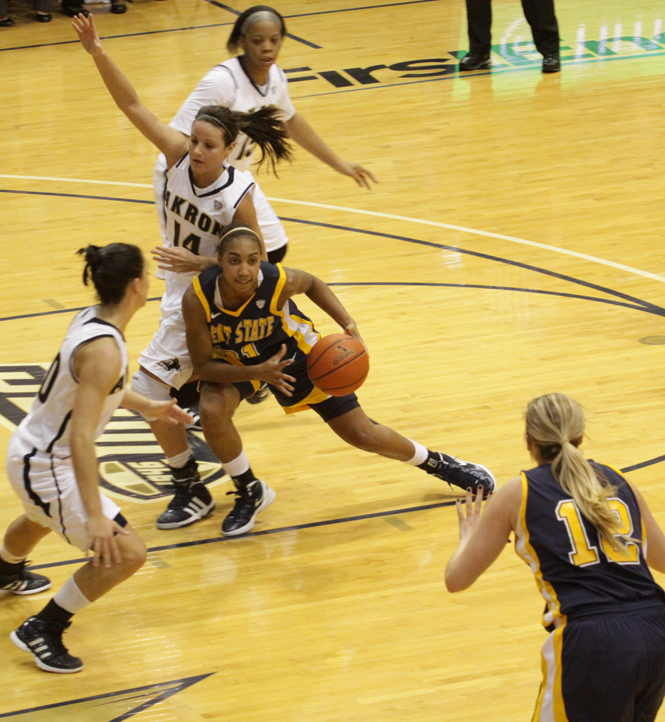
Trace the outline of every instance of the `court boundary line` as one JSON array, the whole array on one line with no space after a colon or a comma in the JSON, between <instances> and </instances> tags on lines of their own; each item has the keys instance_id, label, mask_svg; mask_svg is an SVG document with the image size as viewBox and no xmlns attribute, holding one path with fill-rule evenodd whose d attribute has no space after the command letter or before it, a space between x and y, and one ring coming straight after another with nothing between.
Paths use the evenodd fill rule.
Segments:
<instances>
[{"instance_id":1,"label":"court boundary line","mask_svg":"<svg viewBox=\"0 0 665 722\"><path fill-rule=\"evenodd\" d=\"M334 525L387 517L454 506L458 499L404 508L364 514L348 517L311 522L250 532L240 536L221 536L157 546L148 548L148 553L155 553L159 552L223 542L236 541L280 533L325 527ZM35 565L31 565L30 569L34 570L65 566L90 561L90 557L74 559ZM651 466L665 461L665 455L634 464L620 469L621 473L627 473Z\"/></svg>"},{"instance_id":2,"label":"court boundary line","mask_svg":"<svg viewBox=\"0 0 665 722\"><path fill-rule=\"evenodd\" d=\"M660 312L639 304L626 303L610 299L541 289L477 284L422 282L356 282L350 281L348 282L328 282L327 286L342 287L354 287L381 286L451 288L507 291L521 293L531 293L537 295L545 295L600 303L665 316L665 308ZM89 306L66 308L8 317L0 317L0 323L7 321L13 321L82 311ZM146 302L154 302L161 301L161 297L149 297Z\"/></svg>"},{"instance_id":3,"label":"court boundary line","mask_svg":"<svg viewBox=\"0 0 665 722\"><path fill-rule=\"evenodd\" d=\"M473 228L399 215L307 201L268 197L269 202L282 203L344 212L407 222L415 224L441 228L490 238L494 238L574 257L654 280L665 284L665 276L656 274L595 256L551 245ZM0 189L0 193L9 193L35 195L44 195L102 200L120 201L154 205L154 201L138 199L127 199L37 191L25 191L9 189ZM0 178L26 180L38 180L79 183L104 184L104 181L90 181L83 179L68 179L47 177L0 174ZM153 188L147 184L109 182L108 185L126 185L130 187L138 187Z\"/></svg>"}]
</instances>

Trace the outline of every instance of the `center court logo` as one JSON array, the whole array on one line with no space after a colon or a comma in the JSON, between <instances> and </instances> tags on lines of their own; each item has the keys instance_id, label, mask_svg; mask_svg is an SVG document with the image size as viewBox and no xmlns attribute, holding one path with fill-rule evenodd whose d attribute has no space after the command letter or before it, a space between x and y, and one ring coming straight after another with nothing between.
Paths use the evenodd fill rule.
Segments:
<instances>
[{"instance_id":1,"label":"center court logo","mask_svg":"<svg viewBox=\"0 0 665 722\"><path fill-rule=\"evenodd\" d=\"M102 435L96 442L99 465L99 483L109 494L145 502L172 495L169 470L163 453L145 420L136 412L120 408L116 412ZM46 376L49 364L33 364L0 365L0 424L12 432L27 414L35 396ZM213 485L224 477L225 473L220 464L205 442L200 432L188 432L190 444L199 464L201 479L207 485Z\"/></svg>"}]
</instances>

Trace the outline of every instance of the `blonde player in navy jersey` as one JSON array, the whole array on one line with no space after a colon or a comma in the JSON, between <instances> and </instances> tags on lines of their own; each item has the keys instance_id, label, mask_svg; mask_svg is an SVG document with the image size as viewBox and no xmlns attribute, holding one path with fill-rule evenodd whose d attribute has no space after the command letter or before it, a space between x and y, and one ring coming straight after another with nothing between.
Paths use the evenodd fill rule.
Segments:
<instances>
[{"instance_id":1,"label":"blonde player in navy jersey","mask_svg":"<svg viewBox=\"0 0 665 722\"><path fill-rule=\"evenodd\" d=\"M95 442L119 405L174 423L192 419L171 401L154 402L127 389L128 362L124 331L134 313L146 303L149 285L147 266L140 250L134 245L115 243L105 247L89 246L78 253L85 253L84 283L91 279L101 302L77 314L30 410L13 435L8 449L7 474L26 511L9 526L0 549L0 588L21 595L33 594L51 587L48 578L26 570L26 557L40 540L53 531L80 551L92 551L94 558L76 571L43 609L13 632L10 637L19 648L32 653L39 668L50 672L75 673L84 667L80 659L69 654L62 642L62 635L73 616L139 570L146 558L145 544L112 500L99 492Z\"/></svg>"},{"instance_id":2,"label":"blonde player in navy jersey","mask_svg":"<svg viewBox=\"0 0 665 722\"><path fill-rule=\"evenodd\" d=\"M498 557L513 531L517 552L530 567L546 603L543 624L550 633L542 651L543 679L533 718L534 722L653 722L665 696L665 592L653 579L649 567L665 573L665 537L639 491L615 468L586 460L579 448L584 432L584 417L578 404L563 394L551 394L531 400L526 413L526 443L537 466L503 485L482 511L481 494L474 504L468 494L465 512L459 503L460 542L446 569L446 584L451 593L467 589Z\"/></svg>"},{"instance_id":3,"label":"blonde player in navy jersey","mask_svg":"<svg viewBox=\"0 0 665 722\"><path fill-rule=\"evenodd\" d=\"M277 120L275 108L263 107L250 114L237 113L221 106L204 106L197 111L189 138L160 121L143 105L131 84L103 50L91 16L87 19L79 15L72 23L85 50L91 54L106 86L119 108L148 139L164 153L170 171L165 195L168 237L174 248L163 250L170 253L165 293L162 299L160 325L150 344L139 357L139 370L132 380L132 389L154 400L170 399L171 389L180 390L192 377L192 366L187 349L181 307L182 297L196 273L216 264L216 250L221 228L234 219L254 229L261 239L262 258L266 257L262 223L257 217L252 199L258 188L252 176L229 165L227 160L234 147L234 140L242 130L260 147L264 157L272 163L289 158L290 152L283 124ZM184 425L172 426L158 419L146 417L165 455L171 471L176 492L167 509L157 520L157 527L164 529L173 529L193 523L210 513L215 505L209 491L201 481Z\"/></svg>"},{"instance_id":4,"label":"blonde player in navy jersey","mask_svg":"<svg viewBox=\"0 0 665 722\"><path fill-rule=\"evenodd\" d=\"M347 333L360 339L356 324L338 299L324 282L306 272L262 262L260 242L254 230L233 223L220 238L218 264L199 275L183 297L183 314L186 322L188 347L197 376L203 380L200 411L205 438L234 482L236 504L222 524L222 532L229 537L246 533L254 526L255 516L275 499L275 493L267 484L254 476L232 418L240 402L253 394L261 382L267 383L281 406L289 413L307 409L313 409L341 439L360 449L416 466L456 486L491 493L496 485L489 469L427 448L368 418L360 406L355 393L339 397L329 396L312 385L306 370L307 355L319 337L309 318L296 307L292 297L303 293L332 318Z\"/></svg>"},{"instance_id":5,"label":"blonde player in navy jersey","mask_svg":"<svg viewBox=\"0 0 665 722\"><path fill-rule=\"evenodd\" d=\"M242 54L224 62L210 70L191 93L171 122L170 127L188 136L197 113L202 106L219 105L240 112L248 112L267 105L277 106L286 127L289 137L317 158L338 172L354 179L360 187L370 188L370 181L377 182L373 175L359 164L341 159L295 109L289 95L287 78L277 61L286 32L285 22L281 14L269 6L256 5L239 15L227 42L227 49L234 55L240 50ZM261 190L256 190L254 200L270 261L275 262L282 260L286 252L287 238L281 223ZM168 247L172 245L165 228L164 204L163 197L166 181L167 162L162 154L155 167L154 178L155 201L159 214L164 245ZM235 147L227 159L239 170L249 171L256 145L245 133L240 133L235 140ZM155 254L166 263L177 257L178 249L171 252L158 250Z\"/></svg>"}]
</instances>

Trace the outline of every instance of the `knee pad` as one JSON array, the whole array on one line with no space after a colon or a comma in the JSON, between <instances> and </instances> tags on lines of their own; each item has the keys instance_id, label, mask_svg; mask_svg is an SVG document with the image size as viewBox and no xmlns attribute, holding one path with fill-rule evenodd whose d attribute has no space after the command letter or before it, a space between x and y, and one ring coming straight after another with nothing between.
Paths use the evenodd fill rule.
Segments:
<instances>
[{"instance_id":1,"label":"knee pad","mask_svg":"<svg viewBox=\"0 0 665 722\"><path fill-rule=\"evenodd\" d=\"M153 401L169 401L172 399L169 386L151 377L141 370L138 370L132 378L131 390ZM145 420L149 422L154 421L155 417L148 417L144 416Z\"/></svg>"}]
</instances>

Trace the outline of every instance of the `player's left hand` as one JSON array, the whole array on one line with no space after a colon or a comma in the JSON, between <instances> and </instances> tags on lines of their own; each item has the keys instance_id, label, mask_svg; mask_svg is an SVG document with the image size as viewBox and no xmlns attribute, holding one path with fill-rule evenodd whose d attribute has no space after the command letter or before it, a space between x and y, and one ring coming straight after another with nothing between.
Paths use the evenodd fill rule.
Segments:
<instances>
[{"instance_id":1,"label":"player's left hand","mask_svg":"<svg viewBox=\"0 0 665 722\"><path fill-rule=\"evenodd\" d=\"M185 273L194 272L199 273L206 269L209 265L204 258L193 253L187 249L180 247L171 247L159 246L151 251L153 257L158 263L160 269L177 273Z\"/></svg>"},{"instance_id":2,"label":"player's left hand","mask_svg":"<svg viewBox=\"0 0 665 722\"><path fill-rule=\"evenodd\" d=\"M343 161L337 171L343 174L349 176L355 180L359 187L363 187L369 190L371 190L370 180L375 183L379 183L378 182L371 172L367 170L358 163Z\"/></svg>"},{"instance_id":3,"label":"player's left hand","mask_svg":"<svg viewBox=\"0 0 665 722\"><path fill-rule=\"evenodd\" d=\"M175 425L179 423L190 424L194 421L192 416L177 405L175 399L171 401L152 401L148 414L151 416Z\"/></svg>"}]
</instances>

